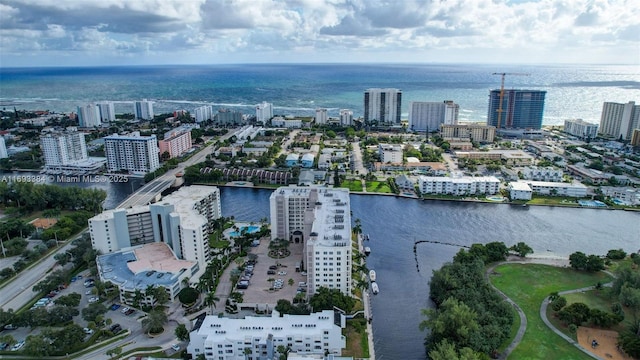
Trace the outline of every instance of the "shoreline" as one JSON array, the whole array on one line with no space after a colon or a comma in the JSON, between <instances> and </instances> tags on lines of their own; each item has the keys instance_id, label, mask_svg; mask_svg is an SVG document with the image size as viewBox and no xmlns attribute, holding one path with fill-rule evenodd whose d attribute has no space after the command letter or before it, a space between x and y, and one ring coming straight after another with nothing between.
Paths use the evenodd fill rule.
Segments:
<instances>
[{"instance_id":1,"label":"shoreline","mask_svg":"<svg viewBox=\"0 0 640 360\"><path fill-rule=\"evenodd\" d=\"M465 198L456 199L446 198L428 198L398 194L390 193L381 193L361 191L350 191L350 194L360 195L391 196L399 198L414 199L420 201L444 201L470 203L496 204L501 205L519 206L526 205L525 209L530 206L551 207L571 208L580 209L609 210L616 210L640 212L640 208L632 208L590 207L586 207L575 204L568 204L564 205L560 204L540 204L514 203L503 201L498 202L496 201L482 200L479 198L478 200ZM241 188L251 188L258 189L275 190L276 188L265 186L256 185L250 182L246 182L242 181L243 184L234 184L234 182L230 182L223 184L216 184L213 186L219 186ZM212 185L210 184L200 184L203 185Z\"/></svg>"}]
</instances>

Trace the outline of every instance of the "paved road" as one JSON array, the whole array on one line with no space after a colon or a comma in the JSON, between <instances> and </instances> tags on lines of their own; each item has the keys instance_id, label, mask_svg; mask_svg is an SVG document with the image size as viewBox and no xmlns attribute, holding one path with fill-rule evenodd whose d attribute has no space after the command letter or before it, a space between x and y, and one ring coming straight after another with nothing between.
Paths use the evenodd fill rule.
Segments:
<instances>
[{"instance_id":1,"label":"paved road","mask_svg":"<svg viewBox=\"0 0 640 360\"><path fill-rule=\"evenodd\" d=\"M5 285L0 291L0 306L3 310L14 309L16 311L33 298L35 294L32 290L33 286L43 279L44 275L48 272L53 269L56 264L53 254L61 252L65 252L72 247L70 240L66 245L63 246L57 251L50 256L44 258L27 270L23 271L19 274L10 282Z\"/></svg>"},{"instance_id":2,"label":"paved road","mask_svg":"<svg viewBox=\"0 0 640 360\"><path fill-rule=\"evenodd\" d=\"M358 173L362 175L366 175L368 173L367 169L363 166L362 155L362 153L358 142L353 142L351 143L352 147L352 153L354 156L354 170L359 172Z\"/></svg>"},{"instance_id":3,"label":"paved road","mask_svg":"<svg viewBox=\"0 0 640 360\"><path fill-rule=\"evenodd\" d=\"M42 259L35 265L21 273L2 288L0 292L0 307L4 310L12 309L16 310L23 306L34 297L32 287L42 280L47 273L52 270L56 263L54 259L55 254L66 252L72 246L70 241L58 250L53 252L47 257ZM211 144L200 151L174 169L171 170L162 176L148 183L139 189L121 203L117 208L124 208L136 205L144 205L148 203L158 194L173 184L176 173L184 171L184 168L195 164L204 161L207 155L209 155L216 146ZM219 139L223 141L235 134L237 130L231 130ZM85 230L78 237L87 232Z\"/></svg>"}]
</instances>

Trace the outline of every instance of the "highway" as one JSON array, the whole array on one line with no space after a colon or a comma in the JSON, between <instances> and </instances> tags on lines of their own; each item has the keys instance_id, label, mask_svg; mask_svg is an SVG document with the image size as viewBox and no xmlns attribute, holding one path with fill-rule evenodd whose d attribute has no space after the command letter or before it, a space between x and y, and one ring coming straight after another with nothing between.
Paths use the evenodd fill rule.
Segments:
<instances>
[{"instance_id":1,"label":"highway","mask_svg":"<svg viewBox=\"0 0 640 360\"><path fill-rule=\"evenodd\" d=\"M3 287L0 291L0 307L4 310L12 309L16 311L27 303L36 295L31 288L45 277L56 265L54 257L56 254L65 252L71 248L71 240L65 245L58 250L53 252L47 257L42 259L35 265L27 270L24 270ZM206 156L210 154L215 146L214 144L210 144L184 162L180 164L163 175L146 184L131 195L120 204L116 208L127 208L132 206L149 204L158 195L163 191L171 186L175 180L175 175L179 172L183 172L185 168L205 160ZM218 139L223 141L229 138L235 134L237 130L232 130ZM73 239L82 236L87 230L85 230Z\"/></svg>"}]
</instances>

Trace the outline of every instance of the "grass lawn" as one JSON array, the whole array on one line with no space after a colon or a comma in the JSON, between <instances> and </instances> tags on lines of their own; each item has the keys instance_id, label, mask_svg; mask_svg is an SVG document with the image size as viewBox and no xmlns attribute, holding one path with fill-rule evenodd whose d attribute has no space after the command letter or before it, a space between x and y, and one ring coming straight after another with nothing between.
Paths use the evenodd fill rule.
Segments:
<instances>
[{"instance_id":1,"label":"grass lawn","mask_svg":"<svg viewBox=\"0 0 640 360\"><path fill-rule=\"evenodd\" d=\"M368 192L387 193L392 193L392 192L389 186L386 182L372 181L366 181L366 188Z\"/></svg>"},{"instance_id":2,"label":"grass lawn","mask_svg":"<svg viewBox=\"0 0 640 360\"><path fill-rule=\"evenodd\" d=\"M366 320L362 318L355 318L357 319L347 320L346 326L343 330L343 334L347 339L346 347L342 352L342 356L350 356L356 358L369 358L369 352L366 328Z\"/></svg>"},{"instance_id":3,"label":"grass lawn","mask_svg":"<svg viewBox=\"0 0 640 360\"><path fill-rule=\"evenodd\" d=\"M510 359L591 359L588 356L558 336L544 324L539 315L539 310L543 300L552 292L568 290L594 285L598 282L604 283L610 281L610 277L604 273L589 273L579 272L571 269L535 264L504 264L495 268L496 275L491 275L492 283L520 306L527 317L528 325L522 341L511 354Z\"/></svg>"},{"instance_id":4,"label":"grass lawn","mask_svg":"<svg viewBox=\"0 0 640 360\"><path fill-rule=\"evenodd\" d=\"M340 187L344 188L348 188L350 191L354 191L361 192L363 189L361 180L357 179L355 180L344 180L341 185Z\"/></svg>"},{"instance_id":5,"label":"grass lawn","mask_svg":"<svg viewBox=\"0 0 640 360\"><path fill-rule=\"evenodd\" d=\"M610 287L600 290L594 290L581 293L575 293L563 295L567 300L567 305L578 302L581 302L593 309L598 309L606 312L611 313L611 304L618 302L618 300L609 296ZM611 330L620 331L632 325L633 319L632 312L628 308L624 307L622 308L626 315L624 320L618 325L611 328Z\"/></svg>"},{"instance_id":6,"label":"grass lawn","mask_svg":"<svg viewBox=\"0 0 640 360\"><path fill-rule=\"evenodd\" d=\"M561 206L576 207L580 207L575 198L551 197L540 197L536 196L526 203L536 205L550 205Z\"/></svg>"}]
</instances>

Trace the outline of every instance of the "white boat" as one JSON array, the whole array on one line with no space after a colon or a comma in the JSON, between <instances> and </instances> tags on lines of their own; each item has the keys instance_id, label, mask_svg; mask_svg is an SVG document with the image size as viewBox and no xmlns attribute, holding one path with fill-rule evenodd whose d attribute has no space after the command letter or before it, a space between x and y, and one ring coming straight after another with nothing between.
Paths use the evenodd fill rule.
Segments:
<instances>
[{"instance_id":1,"label":"white boat","mask_svg":"<svg viewBox=\"0 0 640 360\"><path fill-rule=\"evenodd\" d=\"M367 256L369 256L371 252L371 251L370 247L364 247L364 254Z\"/></svg>"},{"instance_id":2,"label":"white boat","mask_svg":"<svg viewBox=\"0 0 640 360\"><path fill-rule=\"evenodd\" d=\"M376 280L376 274L375 270L370 270L369 274L369 278L371 282L375 282Z\"/></svg>"},{"instance_id":3,"label":"white boat","mask_svg":"<svg viewBox=\"0 0 640 360\"><path fill-rule=\"evenodd\" d=\"M379 292L379 288L377 284L378 283L373 282L371 285L371 289L373 294L378 294Z\"/></svg>"}]
</instances>

